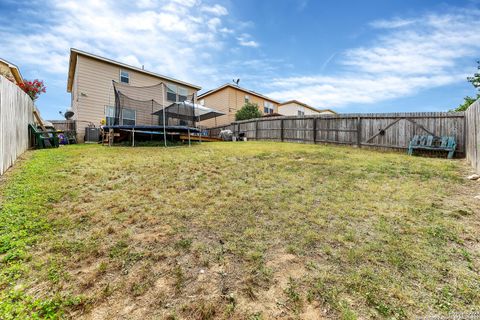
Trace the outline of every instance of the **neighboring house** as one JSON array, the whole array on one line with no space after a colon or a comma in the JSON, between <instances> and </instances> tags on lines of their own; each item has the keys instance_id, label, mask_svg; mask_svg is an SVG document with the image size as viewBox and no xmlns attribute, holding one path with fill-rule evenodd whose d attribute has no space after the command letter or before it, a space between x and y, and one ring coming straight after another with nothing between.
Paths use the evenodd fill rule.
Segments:
<instances>
[{"instance_id":1,"label":"neighboring house","mask_svg":"<svg viewBox=\"0 0 480 320\"><path fill-rule=\"evenodd\" d=\"M198 96L198 102L206 107L213 108L226 114L216 118L200 122L200 124L206 127L211 127L227 125L235 121L235 113L244 106L245 102L249 102L257 104L259 109L263 115L277 112L279 102L261 94L238 86L233 84L225 84L217 88L206 92Z\"/></svg>"},{"instance_id":2,"label":"neighboring house","mask_svg":"<svg viewBox=\"0 0 480 320\"><path fill-rule=\"evenodd\" d=\"M278 113L285 116L302 116L318 114L338 114L334 111L329 109L317 109L299 101L295 100L291 100L280 104L278 108Z\"/></svg>"},{"instance_id":3,"label":"neighboring house","mask_svg":"<svg viewBox=\"0 0 480 320\"><path fill-rule=\"evenodd\" d=\"M18 85L18 84L23 83L23 78L18 67L4 59L0 58L0 75L1 75Z\"/></svg>"},{"instance_id":4,"label":"neighboring house","mask_svg":"<svg viewBox=\"0 0 480 320\"><path fill-rule=\"evenodd\" d=\"M126 64L76 49L71 48L70 56L67 91L71 93L71 108L74 113L72 120L76 120L77 135L78 141L84 141L85 128L91 125L99 126L103 120L109 123L114 115L115 100L112 79L127 89L137 86L141 87L152 86L152 91L148 97L133 97L139 100L149 100L153 98L160 103L162 103L163 94L161 86L154 87L162 82L167 84L167 93L165 97L165 104L183 100L189 95L195 94L201 87ZM131 109L123 108L120 124L137 125L159 125L159 118L152 115L152 110L148 108L142 108Z\"/></svg>"}]
</instances>

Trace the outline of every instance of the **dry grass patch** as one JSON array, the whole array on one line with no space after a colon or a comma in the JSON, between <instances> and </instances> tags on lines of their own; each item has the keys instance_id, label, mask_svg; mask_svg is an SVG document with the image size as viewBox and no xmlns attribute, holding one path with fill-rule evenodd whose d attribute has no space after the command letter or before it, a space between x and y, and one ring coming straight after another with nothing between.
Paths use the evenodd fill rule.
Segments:
<instances>
[{"instance_id":1,"label":"dry grass patch","mask_svg":"<svg viewBox=\"0 0 480 320\"><path fill-rule=\"evenodd\" d=\"M463 180L466 168L464 162L424 158L343 147L250 142L246 143L207 143L189 148L131 148L82 145L33 152L30 159L13 170L2 185L2 211L0 217L0 318L21 317L93 319L116 318L143 319L303 319L409 318L422 315L474 310L480 304L479 255L480 205L473 199L478 183Z\"/></svg>"}]
</instances>

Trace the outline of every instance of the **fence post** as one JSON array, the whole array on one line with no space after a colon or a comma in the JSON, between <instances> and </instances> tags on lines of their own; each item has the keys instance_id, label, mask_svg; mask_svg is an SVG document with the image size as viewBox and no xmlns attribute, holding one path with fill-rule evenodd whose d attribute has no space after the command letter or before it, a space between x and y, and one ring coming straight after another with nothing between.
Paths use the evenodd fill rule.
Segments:
<instances>
[{"instance_id":1,"label":"fence post","mask_svg":"<svg viewBox=\"0 0 480 320\"><path fill-rule=\"evenodd\" d=\"M258 140L258 120L255 120L255 140Z\"/></svg>"},{"instance_id":2,"label":"fence post","mask_svg":"<svg viewBox=\"0 0 480 320\"><path fill-rule=\"evenodd\" d=\"M464 119L463 128L463 152L465 157L466 157L467 151L466 141L467 139L467 116L465 110L463 113L464 116L463 121Z\"/></svg>"},{"instance_id":3,"label":"fence post","mask_svg":"<svg viewBox=\"0 0 480 320\"><path fill-rule=\"evenodd\" d=\"M361 118L359 115L357 118L357 145L360 149L361 145Z\"/></svg>"},{"instance_id":4,"label":"fence post","mask_svg":"<svg viewBox=\"0 0 480 320\"><path fill-rule=\"evenodd\" d=\"M313 143L316 144L316 126L317 120L314 116L313 118Z\"/></svg>"},{"instance_id":5,"label":"fence post","mask_svg":"<svg viewBox=\"0 0 480 320\"><path fill-rule=\"evenodd\" d=\"M285 120L281 119L281 127L280 125L281 129L280 127L281 131L281 140L283 143L284 139L284 121Z\"/></svg>"}]
</instances>

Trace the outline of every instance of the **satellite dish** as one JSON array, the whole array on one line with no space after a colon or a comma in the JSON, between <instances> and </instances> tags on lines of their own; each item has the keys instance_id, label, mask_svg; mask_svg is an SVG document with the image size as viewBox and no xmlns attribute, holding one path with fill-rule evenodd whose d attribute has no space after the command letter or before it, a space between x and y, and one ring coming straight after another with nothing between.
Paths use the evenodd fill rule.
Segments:
<instances>
[{"instance_id":1,"label":"satellite dish","mask_svg":"<svg viewBox=\"0 0 480 320\"><path fill-rule=\"evenodd\" d=\"M64 117L68 120L74 116L74 112L69 108L69 110L68 108L64 114Z\"/></svg>"}]
</instances>

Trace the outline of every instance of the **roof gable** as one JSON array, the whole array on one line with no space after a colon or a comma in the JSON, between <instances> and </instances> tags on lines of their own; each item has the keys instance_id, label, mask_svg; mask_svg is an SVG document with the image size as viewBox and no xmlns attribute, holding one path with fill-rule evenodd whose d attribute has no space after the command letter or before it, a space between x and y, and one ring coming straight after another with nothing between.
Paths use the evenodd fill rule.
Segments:
<instances>
[{"instance_id":1,"label":"roof gable","mask_svg":"<svg viewBox=\"0 0 480 320\"><path fill-rule=\"evenodd\" d=\"M67 92L71 92L75 73L75 68L78 55L83 55L103 62L121 67L127 69L150 75L158 78L179 84L187 86L200 90L201 87L193 84L176 79L153 72L149 71L107 58L103 57L74 48L70 48L70 52L69 69L67 83Z\"/></svg>"},{"instance_id":2,"label":"roof gable","mask_svg":"<svg viewBox=\"0 0 480 320\"><path fill-rule=\"evenodd\" d=\"M297 100L291 100L284 102L279 105L279 108L285 105L290 104L296 104L302 106L316 112L322 113L320 112L331 112L335 114L336 114L336 112L330 109L318 109L311 106L305 103L301 102Z\"/></svg>"},{"instance_id":3,"label":"roof gable","mask_svg":"<svg viewBox=\"0 0 480 320\"><path fill-rule=\"evenodd\" d=\"M24 81L19 68L14 64L2 58L0 58L0 62L4 63L10 70L10 71L15 79L16 82L19 83L23 83Z\"/></svg>"},{"instance_id":4,"label":"roof gable","mask_svg":"<svg viewBox=\"0 0 480 320\"><path fill-rule=\"evenodd\" d=\"M208 91L199 95L197 99L200 99L217 92L227 88L232 88L243 92L249 94L259 97L265 100L266 100L279 104L279 102L278 101L261 94L251 90L235 85L227 83L223 85L214 89Z\"/></svg>"}]
</instances>

